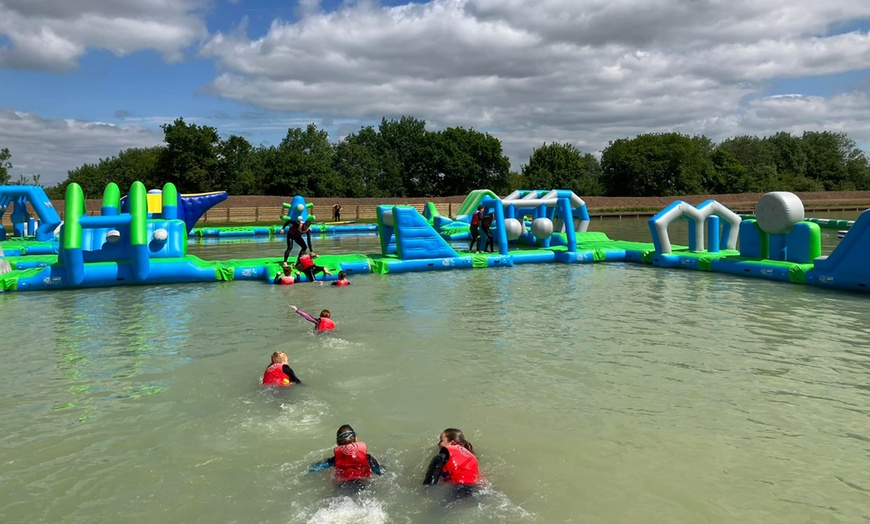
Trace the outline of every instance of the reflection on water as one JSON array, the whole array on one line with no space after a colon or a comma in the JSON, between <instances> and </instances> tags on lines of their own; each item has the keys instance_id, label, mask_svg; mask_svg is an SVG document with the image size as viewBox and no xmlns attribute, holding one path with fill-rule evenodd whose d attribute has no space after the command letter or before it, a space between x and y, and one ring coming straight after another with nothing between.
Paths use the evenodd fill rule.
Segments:
<instances>
[{"instance_id":1,"label":"reflection on water","mask_svg":"<svg viewBox=\"0 0 870 524\"><path fill-rule=\"evenodd\" d=\"M576 266L554 265L395 275L359 275L347 289L313 285L273 286L254 282L118 288L0 295L4 380L0 382L0 484L0 522L71 522L180 522L860 522L867 519L870 474L864 465L870 439L868 319L870 304L865 296L703 272L665 270L631 264L612 263ZM479 455L487 487L470 501L446 501L444 490L419 486L441 429L453 426L463 429ZM387 471L362 494L336 494L327 471L307 475L308 465L330 455L337 427L350 422ZM256 385L274 350L284 350L305 385L282 391L262 390ZM190 246L205 258L282 256L282 242ZM290 303L310 312L329 307L339 328L333 336L318 336L288 308ZM321 252L373 253L379 249L375 237L314 240ZM610 237L630 239L616 230Z\"/></svg>"}]
</instances>

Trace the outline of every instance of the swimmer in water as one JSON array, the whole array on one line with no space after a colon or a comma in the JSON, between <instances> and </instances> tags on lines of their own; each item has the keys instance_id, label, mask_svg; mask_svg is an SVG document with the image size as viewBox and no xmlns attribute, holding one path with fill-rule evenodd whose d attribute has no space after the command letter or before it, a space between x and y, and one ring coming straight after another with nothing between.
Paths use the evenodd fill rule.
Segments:
<instances>
[{"instance_id":1,"label":"swimmer in water","mask_svg":"<svg viewBox=\"0 0 870 524\"><path fill-rule=\"evenodd\" d=\"M457 498L462 498L472 495L475 487L479 480L478 460L474 454L472 444L466 440L461 430L454 428L447 428L440 434L438 444L439 452L431 461L423 481L424 485L435 485L441 480L456 487L454 493Z\"/></svg>"},{"instance_id":2,"label":"swimmer in water","mask_svg":"<svg viewBox=\"0 0 870 524\"><path fill-rule=\"evenodd\" d=\"M333 450L333 456L314 464L309 469L309 473L335 466L335 479L340 487L348 487L358 490L366 487L373 472L379 476L383 474L381 466L373 456L367 452L366 444L357 440L356 433L350 425L345 424L338 429L336 435L336 445Z\"/></svg>"},{"instance_id":3,"label":"swimmer in water","mask_svg":"<svg viewBox=\"0 0 870 524\"><path fill-rule=\"evenodd\" d=\"M296 376L292 368L289 366L287 353L276 351L271 355L271 363L264 372L261 385L268 386L289 387L295 384L302 384L301 380Z\"/></svg>"},{"instance_id":4,"label":"swimmer in water","mask_svg":"<svg viewBox=\"0 0 870 524\"><path fill-rule=\"evenodd\" d=\"M331 313L329 310L325 309L320 312L320 316L316 319L307 313L298 309L295 305L289 306L298 314L307 320L315 324L315 331L331 331L335 329L335 324L331 317Z\"/></svg>"}]
</instances>

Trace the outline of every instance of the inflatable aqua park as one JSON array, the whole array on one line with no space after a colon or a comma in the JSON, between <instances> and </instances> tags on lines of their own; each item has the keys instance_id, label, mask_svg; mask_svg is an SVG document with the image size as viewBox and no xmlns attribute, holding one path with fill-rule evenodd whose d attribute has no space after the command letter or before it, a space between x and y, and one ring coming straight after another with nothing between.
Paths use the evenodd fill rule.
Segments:
<instances>
[{"instance_id":1,"label":"inflatable aqua park","mask_svg":"<svg viewBox=\"0 0 870 524\"><path fill-rule=\"evenodd\" d=\"M569 190L519 190L503 198L486 189L471 193L453 218L440 215L431 202L421 213L409 205L382 205L377 207L377 223L359 229L379 237L380 254L322 255L317 261L335 273L393 273L510 267L518 264L631 262L663 268L708 271L817 286L868 292L870 273L865 261L870 253L870 209L859 215L829 256L821 256L820 224L805 219L803 204L795 194L784 192L767 193L759 200L753 218L743 218L713 199L696 206L678 200L648 220L652 243L613 240L600 232L589 231L590 217L584 200ZM0 243L0 292L112 286L243 280L271 282L281 268L281 257L207 262L186 252L196 218L218 197L210 197L187 209L172 183L150 193L137 181L123 198L116 184L106 186L100 216L87 216L80 186L71 183L67 189L63 224L43 192L36 189L0 191L0 214L13 203L13 236ZM480 206L491 219L496 251L491 253L459 253L450 242L468 239L471 216ZM282 223L268 228L270 236L287 220L309 220L311 207L300 195L283 207ZM668 230L676 221L688 222L688 246L672 244ZM27 203L39 215L39 224L27 225ZM334 224L332 232L346 226Z\"/></svg>"}]
</instances>

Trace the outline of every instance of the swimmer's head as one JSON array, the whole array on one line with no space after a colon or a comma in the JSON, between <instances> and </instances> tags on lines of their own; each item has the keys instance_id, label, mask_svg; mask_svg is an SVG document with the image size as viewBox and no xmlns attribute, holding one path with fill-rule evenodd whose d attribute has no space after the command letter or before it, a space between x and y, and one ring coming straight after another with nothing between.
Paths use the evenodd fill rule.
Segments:
<instances>
[{"instance_id":1,"label":"swimmer's head","mask_svg":"<svg viewBox=\"0 0 870 524\"><path fill-rule=\"evenodd\" d=\"M286 353L278 351L277 351L272 354L271 359L272 363L287 363L288 361L288 357Z\"/></svg>"},{"instance_id":2,"label":"swimmer's head","mask_svg":"<svg viewBox=\"0 0 870 524\"><path fill-rule=\"evenodd\" d=\"M351 443L356 442L356 435L354 429L349 425L345 424L340 427L337 431L336 436L336 441L337 445L346 445Z\"/></svg>"},{"instance_id":3,"label":"swimmer's head","mask_svg":"<svg viewBox=\"0 0 870 524\"><path fill-rule=\"evenodd\" d=\"M331 313L329 310L325 309L321 311L319 316L325 318L331 318Z\"/></svg>"},{"instance_id":4,"label":"swimmer's head","mask_svg":"<svg viewBox=\"0 0 870 524\"><path fill-rule=\"evenodd\" d=\"M454 444L462 446L473 453L473 446L464 436L461 430L454 428L447 428L440 434L439 445L443 447L448 444Z\"/></svg>"},{"instance_id":5,"label":"swimmer's head","mask_svg":"<svg viewBox=\"0 0 870 524\"><path fill-rule=\"evenodd\" d=\"M285 264L283 267L283 272L285 276L292 276L292 271L293 271L291 266Z\"/></svg>"},{"instance_id":6,"label":"swimmer's head","mask_svg":"<svg viewBox=\"0 0 870 524\"><path fill-rule=\"evenodd\" d=\"M477 210L483 210L484 208L484 206L483 205L479 205L477 208Z\"/></svg>"},{"instance_id":7,"label":"swimmer's head","mask_svg":"<svg viewBox=\"0 0 870 524\"><path fill-rule=\"evenodd\" d=\"M345 279L347 275L345 271L339 271L338 276L339 279Z\"/></svg>"}]
</instances>

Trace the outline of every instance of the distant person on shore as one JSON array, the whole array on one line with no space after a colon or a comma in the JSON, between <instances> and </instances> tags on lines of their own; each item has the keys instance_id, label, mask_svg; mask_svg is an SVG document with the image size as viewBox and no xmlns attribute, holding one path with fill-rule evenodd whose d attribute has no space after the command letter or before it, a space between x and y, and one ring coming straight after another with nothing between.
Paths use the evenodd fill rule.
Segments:
<instances>
[{"instance_id":1,"label":"distant person on shore","mask_svg":"<svg viewBox=\"0 0 870 524\"><path fill-rule=\"evenodd\" d=\"M483 219L483 214L484 206L480 205L472 216L470 224L471 241L469 245L469 252L480 253L480 226ZM476 243L476 249L474 248Z\"/></svg>"},{"instance_id":2,"label":"distant person on shore","mask_svg":"<svg viewBox=\"0 0 870 524\"><path fill-rule=\"evenodd\" d=\"M479 480L478 460L474 454L472 444L466 440L461 430L454 428L447 428L439 435L439 452L431 461L423 482L424 486L437 484L440 480L455 486L454 497L463 498L472 495L475 487Z\"/></svg>"},{"instance_id":3,"label":"distant person on shore","mask_svg":"<svg viewBox=\"0 0 870 524\"><path fill-rule=\"evenodd\" d=\"M277 351L271 355L271 363L264 372L261 385L268 386L289 387L295 384L302 384L301 380L297 377L288 362L288 357L286 353Z\"/></svg>"},{"instance_id":4,"label":"distant person on shore","mask_svg":"<svg viewBox=\"0 0 870 524\"><path fill-rule=\"evenodd\" d=\"M350 425L344 424L337 430L336 439L336 445L333 449L333 456L314 464L309 467L309 472L315 472L331 467L335 467L335 478L340 488L351 488L357 491L367 487L372 471L379 476L383 474L381 466L375 458L367 452L367 447L365 443L358 441L354 430Z\"/></svg>"},{"instance_id":5,"label":"distant person on shore","mask_svg":"<svg viewBox=\"0 0 870 524\"><path fill-rule=\"evenodd\" d=\"M273 284L282 285L291 285L295 283L295 279L293 275L293 268L285 262L282 265L282 271L277 274L276 275L273 281Z\"/></svg>"},{"instance_id":6,"label":"distant person on shore","mask_svg":"<svg viewBox=\"0 0 870 524\"><path fill-rule=\"evenodd\" d=\"M333 286L349 286L350 282L346 279L347 275L346 272L342 270L343 271L339 271L337 280L331 284Z\"/></svg>"},{"instance_id":7,"label":"distant person on shore","mask_svg":"<svg viewBox=\"0 0 870 524\"><path fill-rule=\"evenodd\" d=\"M308 248L300 232L302 223L302 218L301 216L294 220L287 220L279 231L283 234L286 229L286 243L287 247L284 254L284 263L286 263L293 248L294 242L301 247L300 256L304 254Z\"/></svg>"},{"instance_id":8,"label":"distant person on shore","mask_svg":"<svg viewBox=\"0 0 870 524\"><path fill-rule=\"evenodd\" d=\"M317 273L324 273L324 277L333 275L332 273L323 266L316 265L313 260L313 258L317 258L317 254L307 254L307 253L299 256L295 265L295 268L306 276L309 282L315 282Z\"/></svg>"},{"instance_id":9,"label":"distant person on shore","mask_svg":"<svg viewBox=\"0 0 870 524\"><path fill-rule=\"evenodd\" d=\"M341 212L342 206L337 201L333 206L333 221L338 223L341 219Z\"/></svg>"},{"instance_id":10,"label":"distant person on shore","mask_svg":"<svg viewBox=\"0 0 870 524\"><path fill-rule=\"evenodd\" d=\"M331 331L335 329L335 324L331 317L331 312L325 309L321 311L319 318L316 319L307 313L298 309L295 305L290 305L291 308L298 314L307 320L315 324L315 331Z\"/></svg>"},{"instance_id":11,"label":"distant person on shore","mask_svg":"<svg viewBox=\"0 0 870 524\"><path fill-rule=\"evenodd\" d=\"M484 252L494 252L494 238L490 228L494 220L494 214L490 213L482 216L480 228L482 232L486 235L486 240L484 250Z\"/></svg>"}]
</instances>

